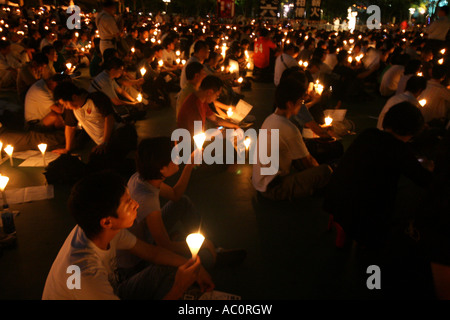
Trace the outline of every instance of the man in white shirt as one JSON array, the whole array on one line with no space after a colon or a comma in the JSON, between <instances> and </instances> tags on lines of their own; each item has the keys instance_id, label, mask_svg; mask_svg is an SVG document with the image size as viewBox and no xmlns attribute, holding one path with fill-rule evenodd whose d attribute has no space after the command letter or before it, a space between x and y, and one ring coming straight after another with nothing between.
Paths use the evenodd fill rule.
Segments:
<instances>
[{"instance_id":1,"label":"man in white shirt","mask_svg":"<svg viewBox=\"0 0 450 320\"><path fill-rule=\"evenodd\" d=\"M110 98L112 103L116 106L125 105L135 105L139 103L139 102L123 89L119 85L115 80L121 77L123 73L124 69L124 62L120 59L116 57L112 57L106 62L104 66L105 70L96 76L91 82L90 86L87 90L91 93L97 91L102 92ZM119 95L125 98L125 99L119 98Z\"/></svg>"},{"instance_id":2,"label":"man in white shirt","mask_svg":"<svg viewBox=\"0 0 450 320\"><path fill-rule=\"evenodd\" d=\"M397 94L389 99L386 103L381 112L378 118L377 127L379 130L383 130L383 122L385 114L389 111L390 108L402 102L409 102L419 108L421 108L418 98L425 89L427 85L426 79L424 77L412 76L407 82L406 87L404 92Z\"/></svg>"},{"instance_id":3,"label":"man in white shirt","mask_svg":"<svg viewBox=\"0 0 450 320\"><path fill-rule=\"evenodd\" d=\"M281 76L284 71L285 70L291 67L297 66L299 65L296 59L299 53L298 47L297 47L293 44L289 44L284 46L284 52L279 56L277 58L275 62L274 77L274 83L277 87L280 82Z\"/></svg>"},{"instance_id":4,"label":"man in white shirt","mask_svg":"<svg viewBox=\"0 0 450 320\"><path fill-rule=\"evenodd\" d=\"M96 19L96 25L98 29L98 33L100 37L100 50L103 55L105 49L112 48L116 48L116 42L119 37L120 31L118 27L114 16L116 12L117 8L116 7L117 3L111 0L107 0L102 3L103 9L97 16Z\"/></svg>"},{"instance_id":5,"label":"man in white shirt","mask_svg":"<svg viewBox=\"0 0 450 320\"><path fill-rule=\"evenodd\" d=\"M183 67L181 71L180 82L180 86L182 90L187 84L186 73L186 69L187 65L193 62L198 62L202 64L203 64L205 60L209 57L209 54L210 50L206 42L202 40L198 40L195 44L194 48L194 52L192 55ZM207 70L205 66L205 70L207 73Z\"/></svg>"},{"instance_id":6,"label":"man in white shirt","mask_svg":"<svg viewBox=\"0 0 450 320\"><path fill-rule=\"evenodd\" d=\"M59 129L64 127L64 121L62 116L64 108L56 102L53 97L53 91L57 85L66 79L66 77L60 74L56 74L48 79L41 79L31 86L25 97L24 114L25 119L30 129L37 128L41 126L48 128L52 128Z\"/></svg>"},{"instance_id":7,"label":"man in white shirt","mask_svg":"<svg viewBox=\"0 0 450 320\"><path fill-rule=\"evenodd\" d=\"M418 99L424 99L427 101L425 105L420 108L425 121L427 123L435 119L449 118L450 114L450 91L442 84L446 77L446 68L441 65L435 65L432 70L432 79L428 81L426 89L422 92Z\"/></svg>"},{"instance_id":8,"label":"man in white shirt","mask_svg":"<svg viewBox=\"0 0 450 320\"><path fill-rule=\"evenodd\" d=\"M264 164L258 155L257 163L253 165L252 183L256 190L260 192L264 197L274 200L288 200L312 195L315 190L325 187L331 177L332 169L327 165L319 165L309 152L297 127L288 119L299 112L306 90L306 85L292 79L281 81L275 92L275 100L277 108L273 114L266 118L261 128L267 130L267 149L271 154L273 162ZM274 150L278 150L278 160L279 168L272 168L277 159ZM298 172L290 173L293 166ZM269 168L271 172L263 171ZM271 141L274 134L275 141ZM277 132L279 140L276 141ZM259 141L262 136L260 132ZM262 142L258 141L259 146Z\"/></svg>"},{"instance_id":9,"label":"man in white shirt","mask_svg":"<svg viewBox=\"0 0 450 320\"><path fill-rule=\"evenodd\" d=\"M409 61L409 56L403 54L393 58L393 64L384 74L381 81L380 88L379 87L380 92L383 97L389 97L395 94L397 90L399 82L401 78L404 73L405 68L405 64Z\"/></svg>"},{"instance_id":10,"label":"man in white shirt","mask_svg":"<svg viewBox=\"0 0 450 320\"><path fill-rule=\"evenodd\" d=\"M137 214L138 203L131 198L126 185L122 178L112 173L102 173L88 176L74 186L69 201L69 209L77 224L65 241L56 258L47 277L42 297L45 300L106 300L129 299L156 299L175 300L180 299L186 290L196 281L203 290L212 290L214 286L210 276L201 266L199 258L188 260L163 248L148 244L138 239L126 229L132 226ZM131 275L120 274L117 269L116 253L119 249L128 251L153 264Z\"/></svg>"},{"instance_id":11,"label":"man in white shirt","mask_svg":"<svg viewBox=\"0 0 450 320\"><path fill-rule=\"evenodd\" d=\"M425 31L428 35L428 39L433 40L444 41L446 40L446 36L448 32L450 29L450 21L448 18L448 6L443 6L445 7L440 7L437 12L438 19L430 24L425 30Z\"/></svg>"},{"instance_id":12,"label":"man in white shirt","mask_svg":"<svg viewBox=\"0 0 450 320\"><path fill-rule=\"evenodd\" d=\"M60 149L53 151L62 154L71 152L74 148L75 140L75 134L79 123L96 145L92 151L95 153L105 153L115 127L115 122L114 111L111 102L107 96L101 92L89 93L86 90L79 88L71 82L66 82L58 85L54 90L54 99L66 109L64 114L66 146L65 149Z\"/></svg>"}]
</instances>

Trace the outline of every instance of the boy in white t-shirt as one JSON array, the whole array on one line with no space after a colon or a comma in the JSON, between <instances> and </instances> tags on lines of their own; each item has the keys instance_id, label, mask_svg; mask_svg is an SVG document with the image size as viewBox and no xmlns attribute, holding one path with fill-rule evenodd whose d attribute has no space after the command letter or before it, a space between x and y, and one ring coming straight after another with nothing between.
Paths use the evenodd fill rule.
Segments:
<instances>
[{"instance_id":1,"label":"boy in white t-shirt","mask_svg":"<svg viewBox=\"0 0 450 320\"><path fill-rule=\"evenodd\" d=\"M128 299L162 299L173 300L181 298L184 292L196 281L203 290L212 290L214 286L209 275L201 266L199 258L188 260L169 251L146 243L138 239L125 229L131 226L136 218L138 205L131 197L122 178L113 173L101 173L86 177L76 184L72 190L69 201L69 208L77 224L65 241L56 258L47 277L42 297L45 300L105 300ZM126 250L154 264L134 274L126 276L116 272L116 253L118 249Z\"/></svg>"},{"instance_id":2,"label":"boy in white t-shirt","mask_svg":"<svg viewBox=\"0 0 450 320\"><path fill-rule=\"evenodd\" d=\"M257 159L257 163L253 165L253 174L252 178L253 186L265 197L274 200L285 200L308 196L313 194L316 189L323 188L327 184L331 176L332 170L328 165L319 165L315 159L308 151L298 128L289 120L291 116L295 115L299 112L306 90L306 85L292 79L282 80L276 90L275 97L275 102L277 107L274 113L267 117L260 129L267 129L267 150L273 152L278 150L278 160L279 168L274 174L263 174L263 170L271 167L274 163L263 164L260 158ZM279 140L272 145L272 135L278 133ZM291 174L293 168L298 170ZM258 140L259 147L262 142ZM259 140L263 137L260 135Z\"/></svg>"}]
</instances>

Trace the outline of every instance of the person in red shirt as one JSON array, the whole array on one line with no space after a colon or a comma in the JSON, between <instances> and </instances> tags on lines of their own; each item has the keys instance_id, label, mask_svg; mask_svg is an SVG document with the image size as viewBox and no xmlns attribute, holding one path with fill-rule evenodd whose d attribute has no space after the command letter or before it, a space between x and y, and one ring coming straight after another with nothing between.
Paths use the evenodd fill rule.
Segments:
<instances>
[{"instance_id":1,"label":"person in red shirt","mask_svg":"<svg viewBox=\"0 0 450 320\"><path fill-rule=\"evenodd\" d=\"M271 50L277 49L277 45L268 37L269 31L265 28L260 31L260 36L256 40L254 44L254 53L253 57L254 67L254 73L256 77L262 80L266 79L266 76L269 80L274 78L270 76L271 72L270 63L270 56Z\"/></svg>"},{"instance_id":2,"label":"person in red shirt","mask_svg":"<svg viewBox=\"0 0 450 320\"><path fill-rule=\"evenodd\" d=\"M240 126L217 117L215 113L210 109L209 104L214 103L216 99L220 96L223 83L218 77L210 75L204 78L200 86L199 90L188 96L180 108L177 120L177 127L187 129L190 133L192 138L194 135L194 121L202 121L202 130L206 132L206 119L208 119L215 124L224 127L237 129Z\"/></svg>"}]
</instances>

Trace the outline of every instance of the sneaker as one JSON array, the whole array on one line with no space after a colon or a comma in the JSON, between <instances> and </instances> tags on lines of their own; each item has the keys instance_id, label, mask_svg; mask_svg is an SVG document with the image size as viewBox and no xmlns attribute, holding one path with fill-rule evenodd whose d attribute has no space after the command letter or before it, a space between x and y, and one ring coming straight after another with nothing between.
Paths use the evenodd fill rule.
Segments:
<instances>
[{"instance_id":1,"label":"sneaker","mask_svg":"<svg viewBox=\"0 0 450 320\"><path fill-rule=\"evenodd\" d=\"M242 249L227 249L219 248L216 250L217 254L215 266L216 268L225 267L234 267L239 265L242 264L245 259L247 254L246 250Z\"/></svg>"}]
</instances>

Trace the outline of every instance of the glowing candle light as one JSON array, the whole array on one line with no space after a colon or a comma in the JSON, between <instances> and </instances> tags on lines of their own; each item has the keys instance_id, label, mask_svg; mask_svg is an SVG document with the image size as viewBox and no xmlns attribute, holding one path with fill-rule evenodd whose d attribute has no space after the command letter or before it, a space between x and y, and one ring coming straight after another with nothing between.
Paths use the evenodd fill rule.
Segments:
<instances>
[{"instance_id":1,"label":"glowing candle light","mask_svg":"<svg viewBox=\"0 0 450 320\"><path fill-rule=\"evenodd\" d=\"M2 192L3 200L3 207L6 207L7 205L6 195L4 191L9 181L9 177L1 175L0 176L0 191Z\"/></svg>"},{"instance_id":2,"label":"glowing candle light","mask_svg":"<svg viewBox=\"0 0 450 320\"><path fill-rule=\"evenodd\" d=\"M426 99L423 99L419 101L419 104L423 107L426 105L427 101Z\"/></svg>"},{"instance_id":3,"label":"glowing candle light","mask_svg":"<svg viewBox=\"0 0 450 320\"><path fill-rule=\"evenodd\" d=\"M349 63L352 63L353 59L352 57L349 57L348 60Z\"/></svg>"},{"instance_id":4,"label":"glowing candle light","mask_svg":"<svg viewBox=\"0 0 450 320\"><path fill-rule=\"evenodd\" d=\"M441 54L445 54L446 50L445 48L440 51Z\"/></svg>"},{"instance_id":5,"label":"glowing candle light","mask_svg":"<svg viewBox=\"0 0 450 320\"><path fill-rule=\"evenodd\" d=\"M198 134L193 137L194 139L194 141L198 149L202 149L204 143L206 139L206 137L205 133L201 132L203 133Z\"/></svg>"},{"instance_id":6,"label":"glowing candle light","mask_svg":"<svg viewBox=\"0 0 450 320\"><path fill-rule=\"evenodd\" d=\"M47 144L43 143L42 143L38 145L38 147L42 154L43 158L44 167L46 167L45 153L47 148Z\"/></svg>"},{"instance_id":7,"label":"glowing candle light","mask_svg":"<svg viewBox=\"0 0 450 320\"><path fill-rule=\"evenodd\" d=\"M444 63L444 59L443 58L439 60L438 59L438 64L442 65Z\"/></svg>"},{"instance_id":8,"label":"glowing candle light","mask_svg":"<svg viewBox=\"0 0 450 320\"><path fill-rule=\"evenodd\" d=\"M176 56L180 56L181 54L180 50L177 50L176 52Z\"/></svg>"},{"instance_id":9,"label":"glowing candle light","mask_svg":"<svg viewBox=\"0 0 450 320\"><path fill-rule=\"evenodd\" d=\"M251 64L249 61L246 66L248 70L249 69L251 68Z\"/></svg>"},{"instance_id":10,"label":"glowing candle light","mask_svg":"<svg viewBox=\"0 0 450 320\"><path fill-rule=\"evenodd\" d=\"M143 78L144 74L145 76L146 71L145 67L142 67L140 70L140 72Z\"/></svg>"},{"instance_id":11,"label":"glowing candle light","mask_svg":"<svg viewBox=\"0 0 450 320\"><path fill-rule=\"evenodd\" d=\"M135 53L135 48L133 46L131 49L132 54L133 53Z\"/></svg>"},{"instance_id":12,"label":"glowing candle light","mask_svg":"<svg viewBox=\"0 0 450 320\"><path fill-rule=\"evenodd\" d=\"M10 158L10 163L12 167L13 165L13 160L12 156L14 148L12 147L14 146L8 145L7 145L4 150L5 150L5 151Z\"/></svg>"},{"instance_id":13,"label":"glowing candle light","mask_svg":"<svg viewBox=\"0 0 450 320\"><path fill-rule=\"evenodd\" d=\"M182 65L185 65L186 64L186 60L184 59L181 61Z\"/></svg>"},{"instance_id":14,"label":"glowing candle light","mask_svg":"<svg viewBox=\"0 0 450 320\"><path fill-rule=\"evenodd\" d=\"M244 145L246 149L248 149L251 143L251 140L248 136L244 141Z\"/></svg>"},{"instance_id":15,"label":"glowing candle light","mask_svg":"<svg viewBox=\"0 0 450 320\"><path fill-rule=\"evenodd\" d=\"M192 258L195 260L200 249L204 241L204 236L199 233L192 233L194 234L189 234L186 239L186 241L192 254Z\"/></svg>"},{"instance_id":16,"label":"glowing candle light","mask_svg":"<svg viewBox=\"0 0 450 320\"><path fill-rule=\"evenodd\" d=\"M177 64L180 64L181 61L180 58L177 58L176 61Z\"/></svg>"},{"instance_id":17,"label":"glowing candle light","mask_svg":"<svg viewBox=\"0 0 450 320\"><path fill-rule=\"evenodd\" d=\"M66 66L69 71L71 70L72 66L72 64L71 63L67 63Z\"/></svg>"},{"instance_id":18,"label":"glowing candle light","mask_svg":"<svg viewBox=\"0 0 450 320\"><path fill-rule=\"evenodd\" d=\"M2 155L1 151L3 148L3 144L0 140L0 162L2 159Z\"/></svg>"},{"instance_id":19,"label":"glowing candle light","mask_svg":"<svg viewBox=\"0 0 450 320\"><path fill-rule=\"evenodd\" d=\"M164 64L163 60L159 60L158 63L158 64L161 68Z\"/></svg>"},{"instance_id":20,"label":"glowing candle light","mask_svg":"<svg viewBox=\"0 0 450 320\"><path fill-rule=\"evenodd\" d=\"M227 111L227 115L230 119L232 117L233 113L231 106Z\"/></svg>"},{"instance_id":21,"label":"glowing candle light","mask_svg":"<svg viewBox=\"0 0 450 320\"><path fill-rule=\"evenodd\" d=\"M417 76L422 77L423 75L423 73L422 72L418 72L417 75Z\"/></svg>"},{"instance_id":22,"label":"glowing candle light","mask_svg":"<svg viewBox=\"0 0 450 320\"><path fill-rule=\"evenodd\" d=\"M142 102L142 95L139 93L136 99L138 102Z\"/></svg>"},{"instance_id":23,"label":"glowing candle light","mask_svg":"<svg viewBox=\"0 0 450 320\"><path fill-rule=\"evenodd\" d=\"M243 82L243 77L238 77L240 78L236 81L240 84L244 83Z\"/></svg>"},{"instance_id":24,"label":"glowing candle light","mask_svg":"<svg viewBox=\"0 0 450 320\"><path fill-rule=\"evenodd\" d=\"M309 64L307 64L309 63L305 61L303 64L304 67L307 68Z\"/></svg>"},{"instance_id":25,"label":"glowing candle light","mask_svg":"<svg viewBox=\"0 0 450 320\"><path fill-rule=\"evenodd\" d=\"M333 120L331 117L327 116L324 120L325 124L325 126L330 126L332 124Z\"/></svg>"},{"instance_id":26,"label":"glowing candle light","mask_svg":"<svg viewBox=\"0 0 450 320\"><path fill-rule=\"evenodd\" d=\"M223 65L221 68L222 73L223 71L224 73L225 68Z\"/></svg>"}]
</instances>

